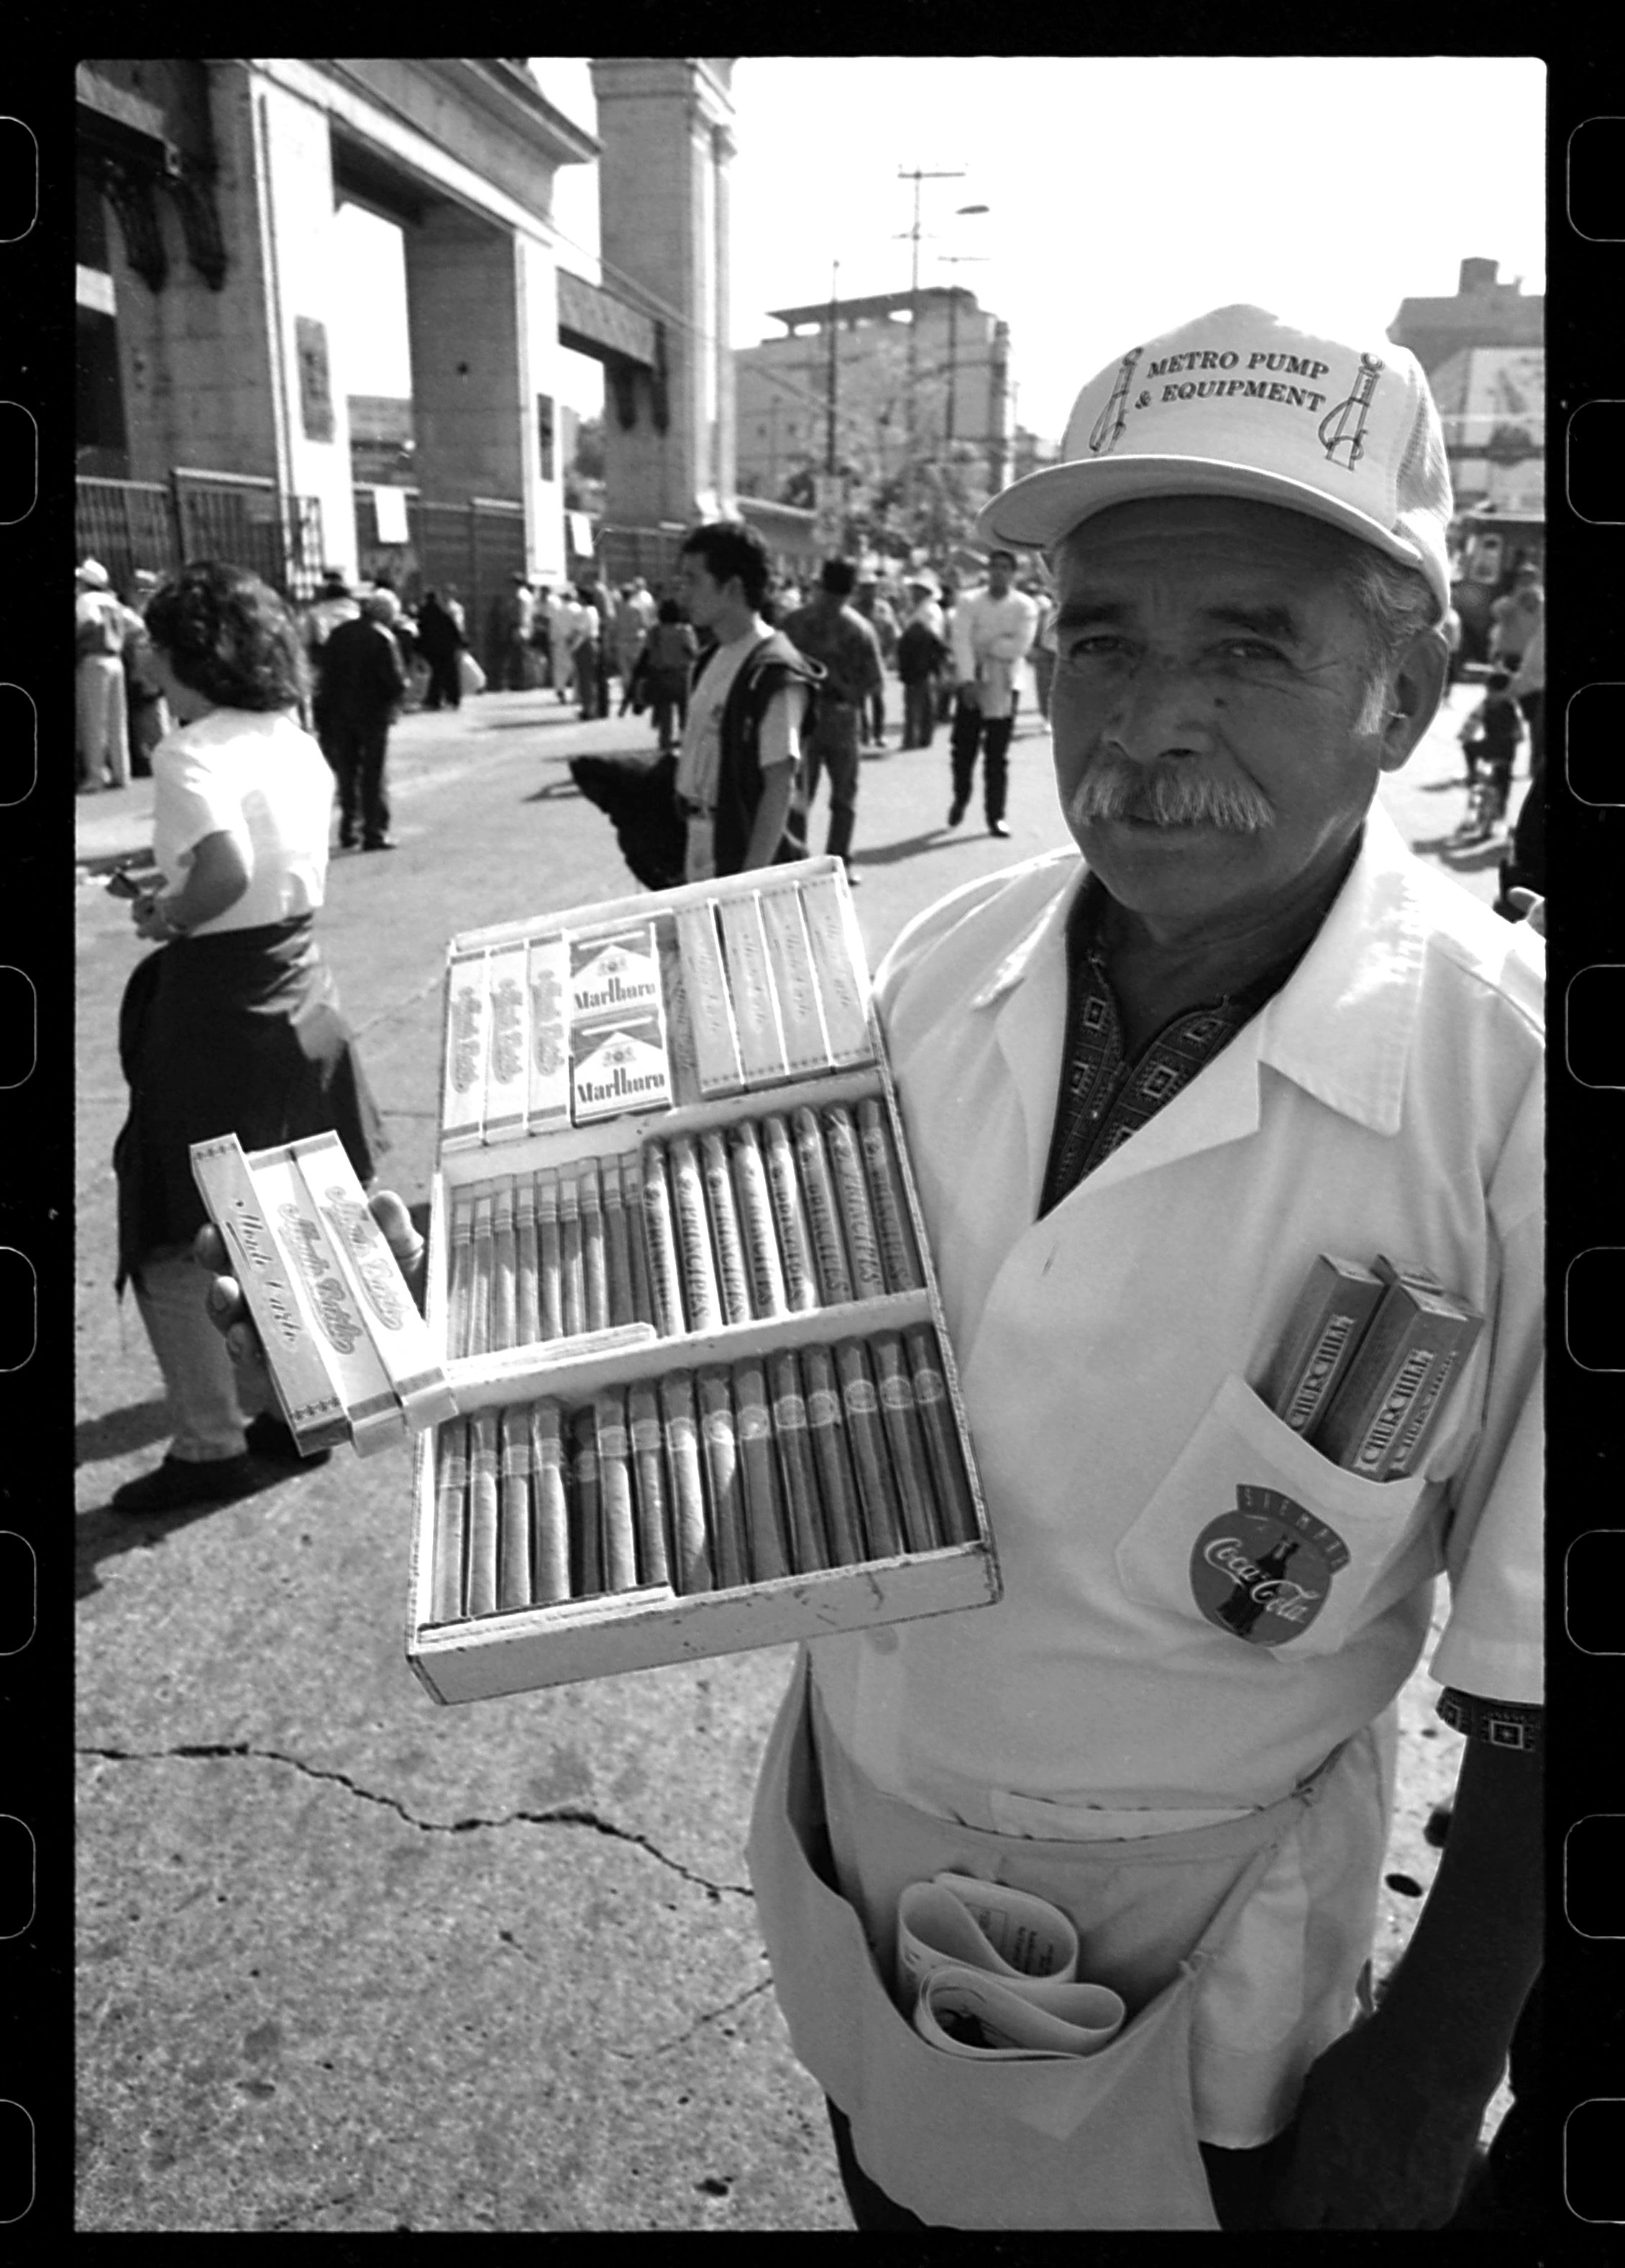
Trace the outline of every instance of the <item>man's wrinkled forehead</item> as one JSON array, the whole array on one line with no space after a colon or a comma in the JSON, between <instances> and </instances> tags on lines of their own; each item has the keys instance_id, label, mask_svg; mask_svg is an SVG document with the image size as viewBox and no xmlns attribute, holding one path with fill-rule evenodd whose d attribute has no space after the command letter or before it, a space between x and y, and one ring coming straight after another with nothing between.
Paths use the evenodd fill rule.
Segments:
<instances>
[{"instance_id":1,"label":"man's wrinkled forehead","mask_svg":"<svg viewBox=\"0 0 1625 2268\"><path fill-rule=\"evenodd\" d=\"M1341 571L1348 566L1348 542L1306 514L1249 502L1197 497L1140 501L1104 511L1070 531L1051 555L1062 625L1126 623L1157 590L1174 588L1203 620L1289 641L1319 635L1328 628L1325 600L1346 602Z\"/></svg>"}]
</instances>

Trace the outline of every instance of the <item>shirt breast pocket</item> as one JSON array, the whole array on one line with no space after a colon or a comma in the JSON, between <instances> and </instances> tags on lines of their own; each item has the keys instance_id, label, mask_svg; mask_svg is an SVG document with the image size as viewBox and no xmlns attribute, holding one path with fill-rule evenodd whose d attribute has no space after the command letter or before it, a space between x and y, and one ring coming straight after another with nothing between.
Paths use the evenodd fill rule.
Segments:
<instances>
[{"instance_id":1,"label":"shirt breast pocket","mask_svg":"<svg viewBox=\"0 0 1625 2268\"><path fill-rule=\"evenodd\" d=\"M1422 1475L1379 1484L1334 1466L1272 1412L1238 1374L1226 1379L1171 1469L1115 1549L1118 1574L1130 1600L1203 1623L1209 1631L1293 1660L1335 1653L1360 1624L1379 1580L1415 1541L1417 1511L1429 1484ZM1437 1552L1416 1579L1437 1570Z\"/></svg>"}]
</instances>

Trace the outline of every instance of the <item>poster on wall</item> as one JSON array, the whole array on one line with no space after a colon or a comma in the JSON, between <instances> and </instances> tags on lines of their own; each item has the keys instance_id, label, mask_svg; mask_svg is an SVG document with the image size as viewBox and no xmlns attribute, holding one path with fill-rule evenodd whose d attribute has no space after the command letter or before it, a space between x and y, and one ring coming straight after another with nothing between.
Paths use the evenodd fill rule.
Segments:
<instances>
[{"instance_id":1,"label":"poster on wall","mask_svg":"<svg viewBox=\"0 0 1625 2268\"><path fill-rule=\"evenodd\" d=\"M305 436L308 440L331 443L336 437L326 325L312 318L296 317L295 325L302 422Z\"/></svg>"}]
</instances>

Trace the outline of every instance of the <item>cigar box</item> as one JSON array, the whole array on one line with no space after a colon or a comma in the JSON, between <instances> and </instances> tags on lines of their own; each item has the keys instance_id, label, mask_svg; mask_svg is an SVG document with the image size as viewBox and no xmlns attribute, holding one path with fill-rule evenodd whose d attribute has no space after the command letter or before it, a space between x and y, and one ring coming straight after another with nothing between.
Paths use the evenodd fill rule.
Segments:
<instances>
[{"instance_id":1,"label":"cigar box","mask_svg":"<svg viewBox=\"0 0 1625 2268\"><path fill-rule=\"evenodd\" d=\"M417 1432L407 1654L416 1675L438 1701L462 1702L992 1602L1001 1587L960 1393L852 903L839 860L826 858L576 909L454 938L448 948L440 1140L432 1195L425 1325L458 1416Z\"/></svg>"}]
</instances>

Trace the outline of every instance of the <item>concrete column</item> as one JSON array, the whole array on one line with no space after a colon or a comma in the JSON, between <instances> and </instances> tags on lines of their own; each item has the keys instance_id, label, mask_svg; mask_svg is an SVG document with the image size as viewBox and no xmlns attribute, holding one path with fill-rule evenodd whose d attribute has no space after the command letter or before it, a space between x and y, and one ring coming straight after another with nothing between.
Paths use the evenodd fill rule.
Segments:
<instances>
[{"instance_id":1,"label":"concrete column","mask_svg":"<svg viewBox=\"0 0 1625 2268\"><path fill-rule=\"evenodd\" d=\"M417 458L420 489L427 500L463 503L472 495L519 499L523 494L525 468L521 422L519 265L513 232L443 202L403 231Z\"/></svg>"},{"instance_id":2,"label":"concrete column","mask_svg":"<svg viewBox=\"0 0 1625 2268\"><path fill-rule=\"evenodd\" d=\"M733 505L735 495L732 359L728 331L726 179L732 104L728 88L731 58L593 58L600 143L601 247L605 284L641 303L666 328L669 423L663 434L654 425L650 392L642 383L633 391L634 423L623 428L612 394L606 411L607 481L621 522L648 526L713 517Z\"/></svg>"}]
</instances>

